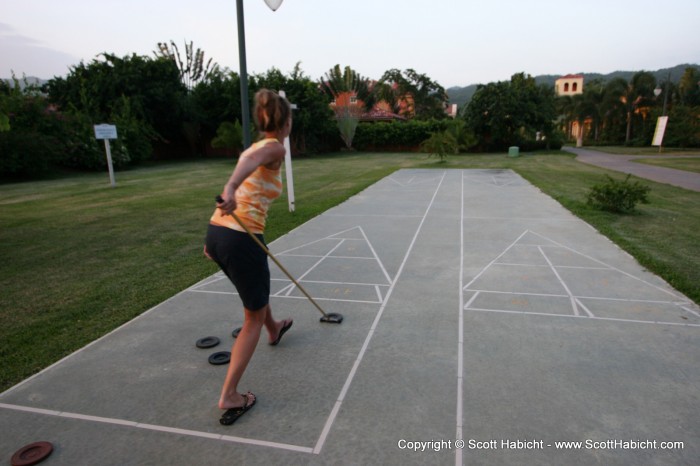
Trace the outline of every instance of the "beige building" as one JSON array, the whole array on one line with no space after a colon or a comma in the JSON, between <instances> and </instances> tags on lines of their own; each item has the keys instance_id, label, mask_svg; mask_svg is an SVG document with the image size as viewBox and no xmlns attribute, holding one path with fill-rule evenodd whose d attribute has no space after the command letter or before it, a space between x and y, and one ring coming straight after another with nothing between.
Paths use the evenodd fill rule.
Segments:
<instances>
[{"instance_id":1,"label":"beige building","mask_svg":"<svg viewBox=\"0 0 700 466\"><path fill-rule=\"evenodd\" d=\"M583 83L584 79L583 75L570 75L572 74L558 78L555 82L555 92L557 96L569 96L583 93Z\"/></svg>"}]
</instances>

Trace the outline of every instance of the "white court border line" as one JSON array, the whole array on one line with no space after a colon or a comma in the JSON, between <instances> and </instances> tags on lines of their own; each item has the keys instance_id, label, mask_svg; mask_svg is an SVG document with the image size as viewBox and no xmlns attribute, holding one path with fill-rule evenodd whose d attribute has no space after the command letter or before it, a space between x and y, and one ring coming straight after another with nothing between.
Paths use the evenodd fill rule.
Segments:
<instances>
[{"instance_id":1,"label":"white court border line","mask_svg":"<svg viewBox=\"0 0 700 466\"><path fill-rule=\"evenodd\" d=\"M324 426L320 436L313 448L283 443L184 429L137 422L121 419L96 416L10 404L0 402L0 409L4 409L76 420L128 427L165 433L169 433L236 443L253 445L306 453L319 454L332 427L342 404L371 340L396 283L401 274L429 212L439 191L447 172L443 171L442 177L420 222L396 275L372 324L370 330ZM80 353L161 306L198 286L203 286L201 283L180 292L78 350L72 353L0 394L0 398L32 380L68 359ZM209 284L219 280L205 279L205 283Z\"/></svg>"},{"instance_id":2,"label":"white court border line","mask_svg":"<svg viewBox=\"0 0 700 466\"><path fill-rule=\"evenodd\" d=\"M457 389L456 412L456 428L455 441L463 442L463 377L464 362L463 358L464 354L464 292L463 284L464 264L464 171L462 171L460 181L460 245L459 280L459 301L458 324L457 368ZM461 466L463 461L462 456L462 448L456 448L455 465Z\"/></svg>"}]
</instances>

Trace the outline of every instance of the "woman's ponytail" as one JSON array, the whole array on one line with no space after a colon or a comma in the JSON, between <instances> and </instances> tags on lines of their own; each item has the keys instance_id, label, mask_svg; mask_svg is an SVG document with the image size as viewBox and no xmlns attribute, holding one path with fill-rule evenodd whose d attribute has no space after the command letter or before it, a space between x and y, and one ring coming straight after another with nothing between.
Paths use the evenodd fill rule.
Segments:
<instances>
[{"instance_id":1,"label":"woman's ponytail","mask_svg":"<svg viewBox=\"0 0 700 466\"><path fill-rule=\"evenodd\" d=\"M271 90L265 89L261 89L255 95L255 101L254 114L256 126L260 132L276 132L283 128L291 116L291 106L287 100Z\"/></svg>"}]
</instances>

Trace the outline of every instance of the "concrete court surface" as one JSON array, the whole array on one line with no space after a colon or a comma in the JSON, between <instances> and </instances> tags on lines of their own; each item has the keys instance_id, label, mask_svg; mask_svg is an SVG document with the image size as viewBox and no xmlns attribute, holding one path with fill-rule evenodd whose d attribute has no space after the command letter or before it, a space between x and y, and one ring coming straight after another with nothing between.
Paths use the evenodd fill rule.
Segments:
<instances>
[{"instance_id":1,"label":"concrete court surface","mask_svg":"<svg viewBox=\"0 0 700 466\"><path fill-rule=\"evenodd\" d=\"M277 317L292 316L296 322L277 347L267 346L265 333L239 388L255 392L259 402L233 426L220 426L216 403L226 367L207 363L210 353L230 349L232 329L241 325L242 309L234 289L220 273L180 293L122 327L0 395L0 455L7 464L13 452L32 441L52 441L56 450L43 464L67 465L396 464L625 464L696 464L700 454L700 309L589 226L510 170L434 170L400 170L272 243L269 248L326 311L344 314L342 325L318 323L319 313L272 263L272 306ZM194 347L197 339L217 335L223 344L207 350Z\"/></svg>"}]
</instances>

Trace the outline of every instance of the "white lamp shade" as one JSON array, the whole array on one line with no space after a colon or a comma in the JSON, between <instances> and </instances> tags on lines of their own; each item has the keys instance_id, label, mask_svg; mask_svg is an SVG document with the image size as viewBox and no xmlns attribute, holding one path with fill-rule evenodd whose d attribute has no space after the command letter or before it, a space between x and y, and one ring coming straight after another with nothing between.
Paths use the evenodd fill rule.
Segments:
<instances>
[{"instance_id":1,"label":"white lamp shade","mask_svg":"<svg viewBox=\"0 0 700 466\"><path fill-rule=\"evenodd\" d=\"M264 0L266 4L272 11L276 11L281 5L283 0Z\"/></svg>"}]
</instances>

